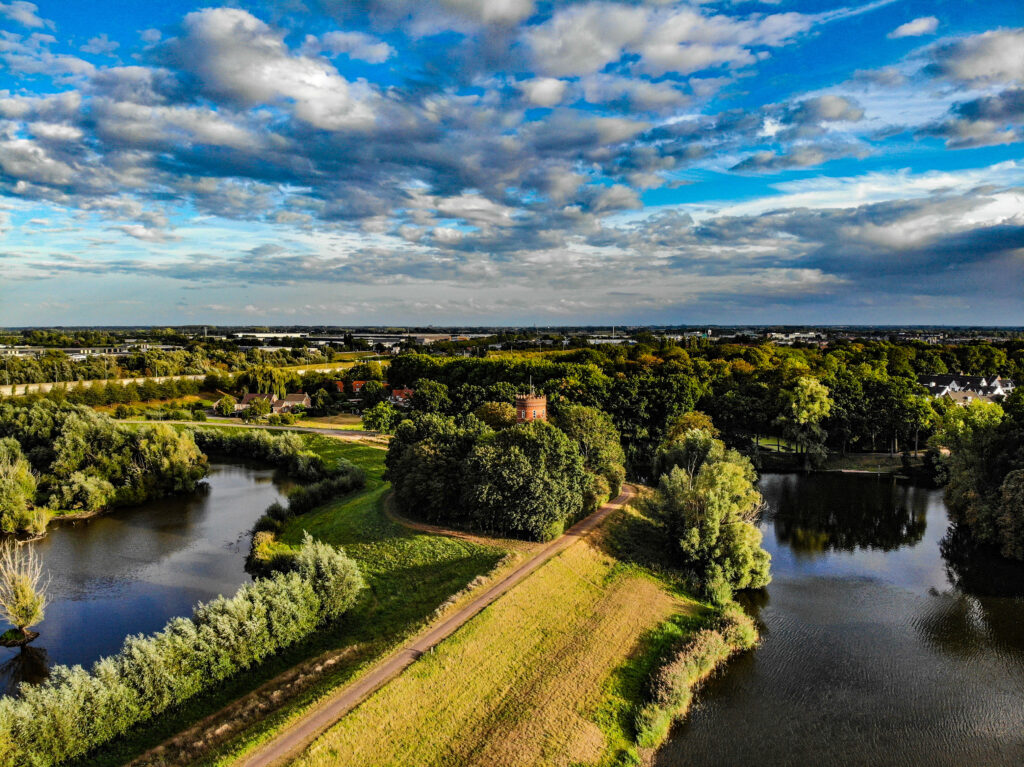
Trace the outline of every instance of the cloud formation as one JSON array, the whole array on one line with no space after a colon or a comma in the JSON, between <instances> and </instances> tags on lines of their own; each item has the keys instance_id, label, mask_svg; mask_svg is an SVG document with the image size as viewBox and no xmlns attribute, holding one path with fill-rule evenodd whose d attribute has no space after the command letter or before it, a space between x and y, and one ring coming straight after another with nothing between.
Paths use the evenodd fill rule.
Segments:
<instances>
[{"instance_id":1,"label":"cloud formation","mask_svg":"<svg viewBox=\"0 0 1024 767\"><path fill-rule=\"evenodd\" d=\"M568 313L575 307L649 306L654 313L689 304L734 306L730 294L765 304L894 292L877 275L919 273L926 293L999 290L1020 267L1019 172L1000 170L1001 183L983 181L1000 158L979 157L972 189L896 188L878 200L854 185L789 194L783 185L823 171L851 174L858 164L956 149L980 152L1024 140L1024 30L1003 28L942 38L895 60L854 67L830 87L774 89L782 63L855 15L866 18L889 7L885 1L813 14L731 5L594 1L540 4L527 0L335 3L322 0L310 4L319 14L296 14L290 3L197 8L170 26L119 39L111 32L78 37L77 48L30 3L0 3L0 14L21 26L0 36L0 61L29 87L0 90L0 203L10 201L0 252L19 279L59 280L66 274L116 274L125 279L276 286L306 292L320 285L350 285L369 292L399 285L408 301L436 291L457 293L506 285L524 302L542 279L545 302ZM930 34L938 30L931 16L898 26L890 37ZM729 193L758 206L757 214L729 208ZM690 208L696 187L719 203ZM952 288L941 285L951 263L962 271ZM883 19L875 25L878 40L897 22ZM598 299L614 284L618 298Z\"/></svg>"}]
</instances>

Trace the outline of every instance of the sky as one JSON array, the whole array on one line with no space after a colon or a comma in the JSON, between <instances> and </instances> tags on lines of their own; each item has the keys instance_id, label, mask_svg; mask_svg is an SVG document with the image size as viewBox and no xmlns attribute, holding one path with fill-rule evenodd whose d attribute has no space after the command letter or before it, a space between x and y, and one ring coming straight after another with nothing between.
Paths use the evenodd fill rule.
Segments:
<instances>
[{"instance_id":1,"label":"sky","mask_svg":"<svg viewBox=\"0 0 1024 767\"><path fill-rule=\"evenodd\" d=\"M285 0L212 5L174 0L0 0L0 325L263 324L401 325L738 324L931 324L1024 325L1024 4L1017 0L778 0L755 2L472 0Z\"/></svg>"}]
</instances>

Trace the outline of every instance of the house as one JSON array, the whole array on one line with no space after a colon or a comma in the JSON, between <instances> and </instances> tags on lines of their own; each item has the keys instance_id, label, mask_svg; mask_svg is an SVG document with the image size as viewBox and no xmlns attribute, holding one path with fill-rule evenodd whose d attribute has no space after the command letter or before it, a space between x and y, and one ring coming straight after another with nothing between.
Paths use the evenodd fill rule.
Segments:
<instances>
[{"instance_id":1,"label":"house","mask_svg":"<svg viewBox=\"0 0 1024 767\"><path fill-rule=\"evenodd\" d=\"M414 391L409 388L396 388L391 393L390 398L390 402L394 405L402 407L407 407L411 405L412 398Z\"/></svg>"},{"instance_id":2,"label":"house","mask_svg":"<svg viewBox=\"0 0 1024 767\"><path fill-rule=\"evenodd\" d=\"M308 394L300 392L298 393L287 394L284 398L279 399L272 404L272 412L277 414L286 413L291 413L297 405L307 409L311 407L311 399Z\"/></svg>"},{"instance_id":3,"label":"house","mask_svg":"<svg viewBox=\"0 0 1024 767\"><path fill-rule=\"evenodd\" d=\"M955 404L962 406L966 406L975 400L988 403L994 402L993 397L970 391L960 390L962 391L952 391L948 392L943 396Z\"/></svg>"},{"instance_id":4,"label":"house","mask_svg":"<svg viewBox=\"0 0 1024 767\"><path fill-rule=\"evenodd\" d=\"M352 381L351 387L353 395L358 395L363 387L368 382L361 380Z\"/></svg>"},{"instance_id":5,"label":"house","mask_svg":"<svg viewBox=\"0 0 1024 767\"><path fill-rule=\"evenodd\" d=\"M966 404L965 397L952 395L969 394L973 398L981 398L985 401L993 401L998 398L1002 398L1014 390L1014 381L996 376L973 376L945 374L941 375L932 374L918 375L919 382L927 389L932 397L947 397L960 404Z\"/></svg>"},{"instance_id":6,"label":"house","mask_svg":"<svg viewBox=\"0 0 1024 767\"><path fill-rule=\"evenodd\" d=\"M243 395L242 399L235 405L235 411L238 412L244 410L253 402L257 400L266 400L271 406L272 411L274 405L278 400L277 394L268 393L249 393Z\"/></svg>"}]
</instances>

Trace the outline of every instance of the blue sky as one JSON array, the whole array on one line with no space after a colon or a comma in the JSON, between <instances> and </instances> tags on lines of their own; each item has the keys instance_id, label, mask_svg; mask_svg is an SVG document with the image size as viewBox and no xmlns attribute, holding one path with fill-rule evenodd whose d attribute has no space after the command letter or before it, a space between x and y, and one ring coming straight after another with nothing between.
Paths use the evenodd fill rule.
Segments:
<instances>
[{"instance_id":1,"label":"blue sky","mask_svg":"<svg viewBox=\"0 0 1024 767\"><path fill-rule=\"evenodd\" d=\"M335 324L879 323L1024 325L1024 6L1020 2L775 0L771 2L544 2L540 0L307 0L229 4L0 1L0 324L330 323Z\"/></svg>"}]
</instances>

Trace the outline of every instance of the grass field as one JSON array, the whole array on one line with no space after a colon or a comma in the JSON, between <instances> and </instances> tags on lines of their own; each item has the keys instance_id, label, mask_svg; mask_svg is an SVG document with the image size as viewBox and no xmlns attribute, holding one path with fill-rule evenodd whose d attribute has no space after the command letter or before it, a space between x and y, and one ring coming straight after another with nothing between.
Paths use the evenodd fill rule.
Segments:
<instances>
[{"instance_id":1,"label":"grass field","mask_svg":"<svg viewBox=\"0 0 1024 767\"><path fill-rule=\"evenodd\" d=\"M344 718L294 763L298 767L413 765L613 765L633 751L630 714L656 654L665 623L698 619L705 609L672 591L638 567L624 564L606 551L599 533L553 559Z\"/></svg>"},{"instance_id":2,"label":"grass field","mask_svg":"<svg viewBox=\"0 0 1024 767\"><path fill-rule=\"evenodd\" d=\"M338 414L340 415L316 417L304 417L296 424L300 426L307 427L359 431L363 430L362 420L361 416L350 414Z\"/></svg>"},{"instance_id":3,"label":"grass field","mask_svg":"<svg viewBox=\"0 0 1024 767\"><path fill-rule=\"evenodd\" d=\"M261 710L252 719L232 720L232 713L217 719L200 734L183 739L168 750L133 764L169 765L230 763L231 757L273 733L275 729L339 685L350 680L431 619L436 609L478 576L490 572L506 553L501 549L447 537L413 532L386 517L381 503L389 487L382 478L384 450L313 434L302 434L307 443L330 463L342 457L362 467L368 476L365 489L289 521L280 538L287 543L299 543L304 529L333 544L340 545L358 562L369 585L354 610L338 625L328 627L227 684L214 694L192 701L184 709L167 715L79 763L83 767L118 767L302 663L308 666L298 685L290 685L287 694L273 685L265 697L276 701L272 710ZM225 732L233 737L221 744ZM197 752L195 743L205 743Z\"/></svg>"}]
</instances>

